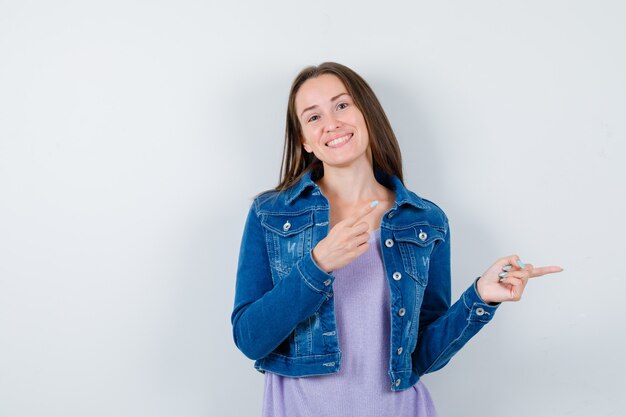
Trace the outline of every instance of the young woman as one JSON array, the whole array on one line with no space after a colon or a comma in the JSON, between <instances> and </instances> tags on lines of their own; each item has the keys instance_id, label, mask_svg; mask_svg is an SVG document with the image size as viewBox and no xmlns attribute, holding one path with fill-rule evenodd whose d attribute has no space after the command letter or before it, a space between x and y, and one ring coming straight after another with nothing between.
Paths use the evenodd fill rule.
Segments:
<instances>
[{"instance_id":1,"label":"young woman","mask_svg":"<svg viewBox=\"0 0 626 417\"><path fill-rule=\"evenodd\" d=\"M450 306L450 232L447 217L439 207L404 188L399 146L384 111L369 85L351 69L336 63L325 63L304 69L294 80L289 97L281 181L276 189L257 196L250 209L242 239L232 322L235 343L244 354L255 361L256 369L265 373L264 416L282 417L307 416L436 416L434 405L419 377L442 368L465 343L492 319L501 301L519 301L529 278L561 271L561 267L534 267L514 255L499 259L471 284L456 303Z\"/></svg>"}]
</instances>

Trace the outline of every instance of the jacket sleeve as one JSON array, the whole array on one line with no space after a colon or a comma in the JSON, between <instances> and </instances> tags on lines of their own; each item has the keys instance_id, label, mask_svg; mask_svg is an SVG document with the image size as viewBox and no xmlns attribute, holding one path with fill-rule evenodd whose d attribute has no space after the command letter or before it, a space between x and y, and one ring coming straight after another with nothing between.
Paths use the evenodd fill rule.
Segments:
<instances>
[{"instance_id":1,"label":"jacket sleeve","mask_svg":"<svg viewBox=\"0 0 626 417\"><path fill-rule=\"evenodd\" d=\"M492 319L497 308L484 302L479 296L474 283L465 291L454 305L450 306L451 292L450 261L450 232L448 227L444 240L439 242L433 251L430 262L428 283L424 295L420 317L417 345L412 357L413 368L420 375L435 371L441 368L488 322Z\"/></svg>"},{"instance_id":2,"label":"jacket sleeve","mask_svg":"<svg viewBox=\"0 0 626 417\"><path fill-rule=\"evenodd\" d=\"M235 344L248 357L254 360L259 359L267 355L289 336L298 323L315 313L325 300L331 299L333 276L320 269L309 252L293 266L290 273L274 285L271 272L265 233L260 221L255 201L250 209L246 222L240 248L234 306L231 319Z\"/></svg>"}]
</instances>

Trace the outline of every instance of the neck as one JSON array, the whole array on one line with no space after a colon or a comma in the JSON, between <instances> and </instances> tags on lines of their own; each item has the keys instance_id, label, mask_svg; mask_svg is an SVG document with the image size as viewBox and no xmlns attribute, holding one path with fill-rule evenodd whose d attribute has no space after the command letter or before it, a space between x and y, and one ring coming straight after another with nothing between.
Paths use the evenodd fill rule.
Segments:
<instances>
[{"instance_id":1,"label":"neck","mask_svg":"<svg viewBox=\"0 0 626 417\"><path fill-rule=\"evenodd\" d=\"M324 195L331 200L344 203L353 204L365 201L369 201L380 198L380 193L381 185L376 181L371 163L366 161L356 166L353 164L348 167L334 167L324 166L324 176L319 180L318 184Z\"/></svg>"}]
</instances>

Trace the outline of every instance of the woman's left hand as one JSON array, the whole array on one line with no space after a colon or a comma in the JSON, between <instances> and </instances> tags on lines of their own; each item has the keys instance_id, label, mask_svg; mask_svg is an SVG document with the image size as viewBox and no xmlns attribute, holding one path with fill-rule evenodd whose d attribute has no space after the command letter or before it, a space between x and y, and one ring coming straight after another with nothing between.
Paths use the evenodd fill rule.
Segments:
<instances>
[{"instance_id":1,"label":"woman's left hand","mask_svg":"<svg viewBox=\"0 0 626 417\"><path fill-rule=\"evenodd\" d=\"M523 263L517 255L513 255L498 260L484 272L477 282L477 289L480 297L487 303L497 303L505 301L519 301L527 284L529 278L537 277L553 273L561 272L563 269L558 266L533 267L533 265L528 263Z\"/></svg>"}]
</instances>

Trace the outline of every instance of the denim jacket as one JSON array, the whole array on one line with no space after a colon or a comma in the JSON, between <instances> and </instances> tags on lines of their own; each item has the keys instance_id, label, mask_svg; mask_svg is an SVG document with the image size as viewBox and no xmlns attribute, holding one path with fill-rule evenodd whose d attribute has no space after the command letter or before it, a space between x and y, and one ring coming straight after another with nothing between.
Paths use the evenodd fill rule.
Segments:
<instances>
[{"instance_id":1,"label":"denim jacket","mask_svg":"<svg viewBox=\"0 0 626 417\"><path fill-rule=\"evenodd\" d=\"M250 208L243 235L238 266L234 310L231 318L235 343L244 354L255 361L255 369L292 377L300 377L335 373L340 370L341 356L334 310L333 287L334 275L319 269L310 252L329 232L329 204L308 172L295 186L283 192L269 191L257 197ZM397 177L377 173L377 180L395 193L395 204L383 215L380 227L381 249L386 276L390 290L390 333L389 374L391 391L404 390L415 384L423 374L437 370L444 366L456 352L494 316L497 307L485 303L479 296L473 283L455 304L450 307L451 289L450 266L450 234L447 217L439 207L407 190Z\"/></svg>"}]
</instances>

